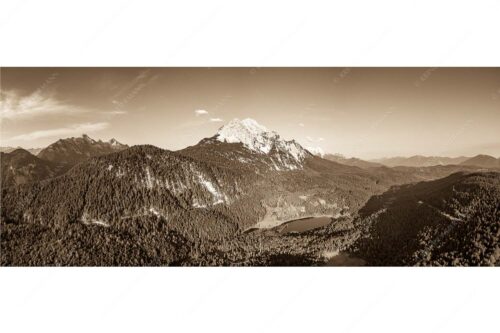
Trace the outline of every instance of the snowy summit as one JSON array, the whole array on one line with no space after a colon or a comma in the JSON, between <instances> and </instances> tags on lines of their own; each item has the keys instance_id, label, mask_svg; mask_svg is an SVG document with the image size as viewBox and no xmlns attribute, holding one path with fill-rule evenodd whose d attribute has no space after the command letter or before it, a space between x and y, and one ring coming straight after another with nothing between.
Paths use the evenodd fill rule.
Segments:
<instances>
[{"instance_id":1,"label":"snowy summit","mask_svg":"<svg viewBox=\"0 0 500 333\"><path fill-rule=\"evenodd\" d=\"M248 118L242 120L236 119L233 120L219 129L216 136L216 139L221 142L234 143L241 143L247 148L253 151L264 154L268 154L274 149L278 152L284 153L292 156L297 161L301 161L307 156L307 151L293 140L289 141L284 140L275 131L270 131L264 126L252 119Z\"/></svg>"},{"instance_id":2,"label":"snowy summit","mask_svg":"<svg viewBox=\"0 0 500 333\"><path fill-rule=\"evenodd\" d=\"M257 123L254 119L247 118L243 120L235 119L219 129L217 136L218 141L230 143L241 143L250 150L257 151L267 154L271 149L272 145L271 138L277 136L276 133L268 131L266 127Z\"/></svg>"}]
</instances>

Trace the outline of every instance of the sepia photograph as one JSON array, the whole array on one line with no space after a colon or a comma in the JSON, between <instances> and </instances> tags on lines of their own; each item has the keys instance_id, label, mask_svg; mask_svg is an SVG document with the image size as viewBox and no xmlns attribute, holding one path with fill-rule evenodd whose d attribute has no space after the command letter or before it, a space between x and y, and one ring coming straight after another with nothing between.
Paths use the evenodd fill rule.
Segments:
<instances>
[{"instance_id":1,"label":"sepia photograph","mask_svg":"<svg viewBox=\"0 0 500 333\"><path fill-rule=\"evenodd\" d=\"M136 0L0 0L0 299L1 331L16 333L160 332L199 333L309 332L460 333L496 331L500 293L500 99L499 1L435 0L324 1Z\"/></svg>"},{"instance_id":2,"label":"sepia photograph","mask_svg":"<svg viewBox=\"0 0 500 333\"><path fill-rule=\"evenodd\" d=\"M55 68L2 68L1 122L1 265L6 266L494 266L500 264L500 68L343 68L327 67L305 68L157 68Z\"/></svg>"}]
</instances>

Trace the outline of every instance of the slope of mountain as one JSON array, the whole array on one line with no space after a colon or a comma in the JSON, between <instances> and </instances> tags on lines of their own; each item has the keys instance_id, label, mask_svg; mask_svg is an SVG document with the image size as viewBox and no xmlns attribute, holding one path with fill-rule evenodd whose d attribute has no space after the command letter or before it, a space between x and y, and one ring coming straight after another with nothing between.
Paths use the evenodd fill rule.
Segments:
<instances>
[{"instance_id":1,"label":"slope of mountain","mask_svg":"<svg viewBox=\"0 0 500 333\"><path fill-rule=\"evenodd\" d=\"M43 160L35 156L23 149L17 149L9 153L0 152L1 178L1 187L4 187L35 182L54 177L66 171L66 169L63 165L48 161Z\"/></svg>"},{"instance_id":2,"label":"slope of mountain","mask_svg":"<svg viewBox=\"0 0 500 333\"><path fill-rule=\"evenodd\" d=\"M497 265L500 261L500 173L495 172L487 173L456 173L444 178L433 181L395 187L382 195L373 197L360 212L360 217L357 222L361 229L365 229L364 237L360 238L352 249L356 256L363 258L370 265Z\"/></svg>"},{"instance_id":3,"label":"slope of mountain","mask_svg":"<svg viewBox=\"0 0 500 333\"><path fill-rule=\"evenodd\" d=\"M461 165L474 166L476 166L486 168L500 168L500 158L498 159L488 155L476 155L478 156L473 157L462 162Z\"/></svg>"},{"instance_id":4,"label":"slope of mountain","mask_svg":"<svg viewBox=\"0 0 500 333\"><path fill-rule=\"evenodd\" d=\"M97 141L84 134L82 137L75 138L61 139L45 148L40 151L38 157L45 160L70 165L75 165L91 157L95 157L126 149L128 146L120 143L114 139L112 139L108 142L104 142L100 140Z\"/></svg>"},{"instance_id":5,"label":"slope of mountain","mask_svg":"<svg viewBox=\"0 0 500 333\"><path fill-rule=\"evenodd\" d=\"M369 162L361 159L355 158L347 158L342 155L338 154L326 154L322 156L322 157L328 160L330 160L341 164L359 167L362 168L368 168L379 167L383 165L378 163L373 162Z\"/></svg>"},{"instance_id":6,"label":"slope of mountain","mask_svg":"<svg viewBox=\"0 0 500 333\"><path fill-rule=\"evenodd\" d=\"M456 158L433 156L426 156L417 155L409 157L396 157L377 159L371 161L383 165L390 167L402 166L413 167L422 167L444 165L453 165L460 164L469 158L467 157L454 157Z\"/></svg>"}]
</instances>

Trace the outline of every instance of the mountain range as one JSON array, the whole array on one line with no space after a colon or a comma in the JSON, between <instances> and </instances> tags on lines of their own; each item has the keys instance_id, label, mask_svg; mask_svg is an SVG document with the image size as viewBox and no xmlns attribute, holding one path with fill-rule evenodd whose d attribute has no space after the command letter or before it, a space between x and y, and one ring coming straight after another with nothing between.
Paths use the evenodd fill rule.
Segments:
<instances>
[{"instance_id":1,"label":"mountain range","mask_svg":"<svg viewBox=\"0 0 500 333\"><path fill-rule=\"evenodd\" d=\"M340 154L324 154L322 157L329 160L337 162L341 164L342 164L359 167L362 168L369 168L378 167L382 166L382 164L374 162L367 161L357 158L351 157L353 158L347 158L344 156Z\"/></svg>"},{"instance_id":2,"label":"mountain range","mask_svg":"<svg viewBox=\"0 0 500 333\"><path fill-rule=\"evenodd\" d=\"M488 168L500 167L500 157L498 159L488 155L479 155L472 157L463 157L465 156L455 157L429 156L416 155L409 157L394 157L371 160L372 162L391 167L403 166L412 167L422 167L442 165L466 165L483 167Z\"/></svg>"},{"instance_id":3,"label":"mountain range","mask_svg":"<svg viewBox=\"0 0 500 333\"><path fill-rule=\"evenodd\" d=\"M89 158L103 155L122 150L128 148L128 146L120 143L114 139L112 139L108 142L104 142L100 140L96 141L84 133L81 137L74 137L66 139L61 139L45 148L40 151L37 156L44 160L70 165L75 165Z\"/></svg>"},{"instance_id":4,"label":"mountain range","mask_svg":"<svg viewBox=\"0 0 500 333\"><path fill-rule=\"evenodd\" d=\"M340 154L334 154L324 153L320 148L307 148L310 152L317 156L346 165L355 166L362 168L368 168L384 166L393 168L396 167L425 167L449 165L463 165L487 168L500 168L500 158L496 158L488 155L477 155L473 157L453 157L425 156L417 155L409 157L393 157L369 160L364 160L354 157L348 158Z\"/></svg>"},{"instance_id":5,"label":"mountain range","mask_svg":"<svg viewBox=\"0 0 500 333\"><path fill-rule=\"evenodd\" d=\"M467 180L467 186L475 186L479 189L470 195L467 202L481 199L483 189L497 184L499 172L479 173L481 167L463 164L422 167L388 167L375 163L332 155L324 158L314 155L295 141L285 139L251 119L236 119L221 127L212 137L204 138L197 144L178 151L170 151L149 145L127 146L113 140L109 142L97 141L87 136L59 140L34 156L25 151L2 154L2 265L305 265L326 264L332 251L348 251L368 264L419 264L423 262L406 259L383 261L387 251L382 247L374 253L366 249L378 248L362 239L373 239L381 210L389 210L394 191L405 186L418 186L424 181L437 202L447 194L435 190L443 186L438 180L455 175L478 175ZM274 228L287 221L312 216L331 216L336 223L299 234L281 234ZM488 264L493 260L480 254L476 261L468 261L467 254L461 253L461 264L475 263ZM497 201L484 201L475 211L490 211ZM419 216L415 213L405 220L411 225ZM374 203L384 206L368 213ZM408 257L417 252L416 248L408 251ZM417 240L418 233L409 235Z\"/></svg>"},{"instance_id":6,"label":"mountain range","mask_svg":"<svg viewBox=\"0 0 500 333\"><path fill-rule=\"evenodd\" d=\"M128 146L124 145L112 138L109 142L97 141L84 134L79 138L74 138L61 139L45 148L39 149L39 153L35 154L31 151L20 148L12 150L7 148L1 154L0 164L1 166L1 181L2 187L7 186L16 185L40 181L60 175L66 172L73 166L92 157L100 156L128 148Z\"/></svg>"}]
</instances>

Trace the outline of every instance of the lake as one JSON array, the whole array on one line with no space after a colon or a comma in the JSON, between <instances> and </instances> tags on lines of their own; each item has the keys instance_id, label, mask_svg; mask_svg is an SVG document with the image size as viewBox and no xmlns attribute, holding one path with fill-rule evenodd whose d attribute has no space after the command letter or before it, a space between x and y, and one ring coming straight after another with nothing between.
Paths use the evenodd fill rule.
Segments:
<instances>
[{"instance_id":1,"label":"lake","mask_svg":"<svg viewBox=\"0 0 500 333\"><path fill-rule=\"evenodd\" d=\"M299 219L283 223L277 229L281 234L293 232L297 232L299 233L307 231L325 226L329 224L333 221L333 218L328 216L323 216L321 217L311 217Z\"/></svg>"}]
</instances>

